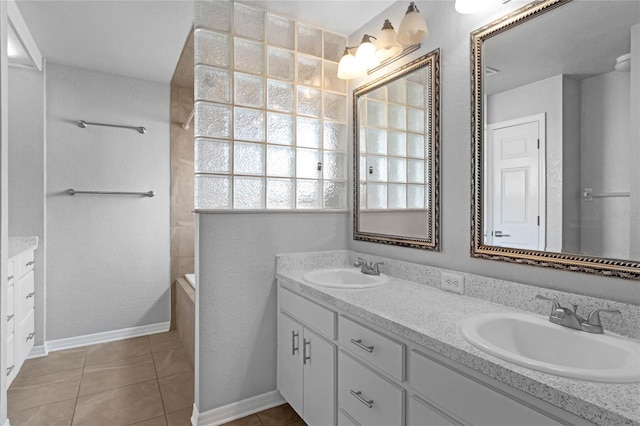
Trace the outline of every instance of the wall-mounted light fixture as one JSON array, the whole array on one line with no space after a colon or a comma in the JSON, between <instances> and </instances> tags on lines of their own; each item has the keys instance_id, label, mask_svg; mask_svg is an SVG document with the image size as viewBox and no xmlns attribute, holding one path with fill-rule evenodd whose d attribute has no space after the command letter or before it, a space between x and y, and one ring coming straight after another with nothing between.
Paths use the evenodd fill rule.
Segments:
<instances>
[{"instance_id":1,"label":"wall-mounted light fixture","mask_svg":"<svg viewBox=\"0 0 640 426\"><path fill-rule=\"evenodd\" d=\"M429 33L426 21L419 11L414 2L411 2L399 26L397 40L404 45L410 45L419 43L427 37Z\"/></svg>"},{"instance_id":2,"label":"wall-mounted light fixture","mask_svg":"<svg viewBox=\"0 0 640 426\"><path fill-rule=\"evenodd\" d=\"M359 47L346 47L338 68L338 79L350 79L362 76L368 72L370 74L392 62L418 49L422 40L428 36L428 29L427 24L414 2L411 1L397 34L389 19L385 20L381 32L377 37L365 34ZM355 56L351 53L351 49L357 49Z\"/></svg>"}]
</instances>

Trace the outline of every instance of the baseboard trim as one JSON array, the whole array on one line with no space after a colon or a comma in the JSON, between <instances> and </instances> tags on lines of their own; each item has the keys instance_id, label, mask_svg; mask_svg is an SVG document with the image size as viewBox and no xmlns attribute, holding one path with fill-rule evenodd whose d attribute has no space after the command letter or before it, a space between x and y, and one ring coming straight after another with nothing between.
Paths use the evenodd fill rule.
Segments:
<instances>
[{"instance_id":1,"label":"baseboard trim","mask_svg":"<svg viewBox=\"0 0 640 426\"><path fill-rule=\"evenodd\" d=\"M217 426L279 405L286 403L279 391L275 390L260 395L226 405L200 414L197 414L197 410L194 405L194 415L197 415L197 424L199 426Z\"/></svg>"},{"instance_id":2,"label":"baseboard trim","mask_svg":"<svg viewBox=\"0 0 640 426\"><path fill-rule=\"evenodd\" d=\"M170 326L170 321L165 322L141 326L79 336L67 338L48 341L46 343L46 348L48 352L57 351L113 341L142 336L144 335L160 333L168 331Z\"/></svg>"},{"instance_id":3,"label":"baseboard trim","mask_svg":"<svg viewBox=\"0 0 640 426\"><path fill-rule=\"evenodd\" d=\"M198 422L199 412L196 404L194 402L193 406L192 413L191 419L190 417L191 425L194 426L198 426Z\"/></svg>"},{"instance_id":4,"label":"baseboard trim","mask_svg":"<svg viewBox=\"0 0 640 426\"><path fill-rule=\"evenodd\" d=\"M4 426L10 426L10 423L8 417L6 420L5 418Z\"/></svg>"},{"instance_id":5,"label":"baseboard trim","mask_svg":"<svg viewBox=\"0 0 640 426\"><path fill-rule=\"evenodd\" d=\"M37 345L33 347L27 357L27 359L37 358L47 356L49 351L48 347L46 342L41 345Z\"/></svg>"}]
</instances>

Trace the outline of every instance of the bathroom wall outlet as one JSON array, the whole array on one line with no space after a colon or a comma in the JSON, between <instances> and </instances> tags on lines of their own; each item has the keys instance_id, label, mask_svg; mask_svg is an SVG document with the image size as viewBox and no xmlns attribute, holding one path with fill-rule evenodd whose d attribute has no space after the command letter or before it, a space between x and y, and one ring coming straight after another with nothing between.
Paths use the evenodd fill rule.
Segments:
<instances>
[{"instance_id":1,"label":"bathroom wall outlet","mask_svg":"<svg viewBox=\"0 0 640 426\"><path fill-rule=\"evenodd\" d=\"M464 294L464 276L452 273L442 272L441 275L441 289L455 293Z\"/></svg>"}]
</instances>

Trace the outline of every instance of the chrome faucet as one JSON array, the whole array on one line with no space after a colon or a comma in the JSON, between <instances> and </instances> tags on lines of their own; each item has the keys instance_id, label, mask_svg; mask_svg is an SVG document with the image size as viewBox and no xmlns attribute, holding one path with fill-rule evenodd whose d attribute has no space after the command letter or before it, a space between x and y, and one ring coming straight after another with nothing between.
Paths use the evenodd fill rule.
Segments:
<instances>
[{"instance_id":1,"label":"chrome faucet","mask_svg":"<svg viewBox=\"0 0 640 426\"><path fill-rule=\"evenodd\" d=\"M578 305L572 304L571 308L562 307L557 300L546 297L539 294L535 298L552 302L551 311L549 317L549 322L574 329L596 334L603 334L604 331L601 323L600 316L601 312L617 314L621 314L619 310L599 309L594 310L588 314L586 319L577 314Z\"/></svg>"},{"instance_id":2,"label":"chrome faucet","mask_svg":"<svg viewBox=\"0 0 640 426\"><path fill-rule=\"evenodd\" d=\"M384 262L373 262L369 263L362 258L358 257L354 265L356 267L360 267L363 274L372 275L376 275L374 276L380 275L379 266L384 264Z\"/></svg>"}]
</instances>

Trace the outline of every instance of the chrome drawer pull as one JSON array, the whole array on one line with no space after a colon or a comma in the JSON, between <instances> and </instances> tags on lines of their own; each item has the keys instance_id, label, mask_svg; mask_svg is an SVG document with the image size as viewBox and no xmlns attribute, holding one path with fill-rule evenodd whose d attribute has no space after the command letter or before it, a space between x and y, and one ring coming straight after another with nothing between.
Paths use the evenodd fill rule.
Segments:
<instances>
[{"instance_id":1,"label":"chrome drawer pull","mask_svg":"<svg viewBox=\"0 0 640 426\"><path fill-rule=\"evenodd\" d=\"M8 315L7 318L7 322L8 322L12 319L14 318L14 314L10 314L12 315Z\"/></svg>"},{"instance_id":2,"label":"chrome drawer pull","mask_svg":"<svg viewBox=\"0 0 640 426\"><path fill-rule=\"evenodd\" d=\"M35 294L35 292L31 292L24 298L27 299L28 299L34 296Z\"/></svg>"},{"instance_id":3,"label":"chrome drawer pull","mask_svg":"<svg viewBox=\"0 0 640 426\"><path fill-rule=\"evenodd\" d=\"M35 332L31 332L33 333L29 333L28 337L26 339L27 343L30 340L34 338L35 334Z\"/></svg>"},{"instance_id":4,"label":"chrome drawer pull","mask_svg":"<svg viewBox=\"0 0 640 426\"><path fill-rule=\"evenodd\" d=\"M25 267L28 267L35 264L35 261L31 261L27 263L26 262Z\"/></svg>"},{"instance_id":5,"label":"chrome drawer pull","mask_svg":"<svg viewBox=\"0 0 640 426\"><path fill-rule=\"evenodd\" d=\"M12 276L8 276L8 280L12 280L14 277L14 275L10 275Z\"/></svg>"},{"instance_id":6,"label":"chrome drawer pull","mask_svg":"<svg viewBox=\"0 0 640 426\"><path fill-rule=\"evenodd\" d=\"M350 394L352 395L361 402L369 408L372 408L373 404L373 400L367 400L362 396L362 392L360 391L355 392L357 391L350 390Z\"/></svg>"},{"instance_id":7,"label":"chrome drawer pull","mask_svg":"<svg viewBox=\"0 0 640 426\"><path fill-rule=\"evenodd\" d=\"M15 366L16 365L13 365L9 367L5 370L7 370L6 375L9 376L13 370Z\"/></svg>"},{"instance_id":8,"label":"chrome drawer pull","mask_svg":"<svg viewBox=\"0 0 640 426\"><path fill-rule=\"evenodd\" d=\"M298 338L299 334L292 330L292 355L295 355L296 351L299 351L299 347L296 347L296 339ZM298 346L299 344L299 338L298 341Z\"/></svg>"},{"instance_id":9,"label":"chrome drawer pull","mask_svg":"<svg viewBox=\"0 0 640 426\"><path fill-rule=\"evenodd\" d=\"M361 339L357 339L357 340L352 338L350 341L351 343L368 352L371 353L373 352L374 346L367 346L364 344L363 344Z\"/></svg>"},{"instance_id":10,"label":"chrome drawer pull","mask_svg":"<svg viewBox=\"0 0 640 426\"><path fill-rule=\"evenodd\" d=\"M309 362L311 358L310 353L308 356L307 347L308 345L310 350L311 341L303 338L303 365L306 365L308 360Z\"/></svg>"}]
</instances>

